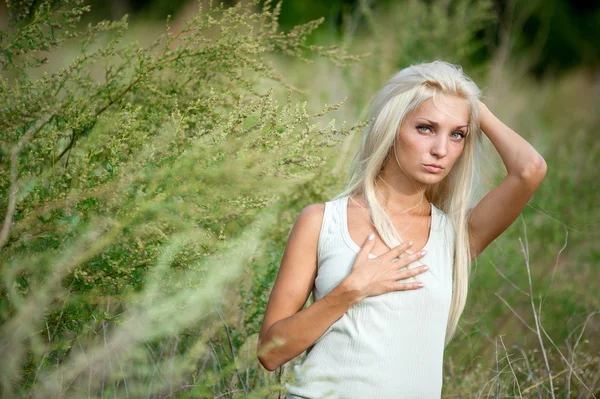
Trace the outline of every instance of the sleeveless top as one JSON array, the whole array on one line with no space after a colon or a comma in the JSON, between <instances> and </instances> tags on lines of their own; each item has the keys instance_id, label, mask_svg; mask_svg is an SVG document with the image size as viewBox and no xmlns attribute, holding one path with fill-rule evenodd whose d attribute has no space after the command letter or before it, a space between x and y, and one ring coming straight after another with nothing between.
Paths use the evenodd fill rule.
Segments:
<instances>
[{"instance_id":1,"label":"sleeveless top","mask_svg":"<svg viewBox=\"0 0 600 399\"><path fill-rule=\"evenodd\" d=\"M351 307L342 317L332 324L308 350L304 361L294 367L295 381L286 384L287 394L286 399L303 398L412 398L441 398L444 343L451 300L455 234L451 221L445 213L431 203L431 225L428 240L423 248L428 251L425 256L409 265L409 269L425 264L431 268L423 273L400 282L421 281L425 286L416 290L396 291L366 298ZM313 298L316 302L339 284L349 273L360 248L350 237L347 221L348 195L325 203L324 216L318 242L318 268L313 290Z\"/></svg>"}]
</instances>

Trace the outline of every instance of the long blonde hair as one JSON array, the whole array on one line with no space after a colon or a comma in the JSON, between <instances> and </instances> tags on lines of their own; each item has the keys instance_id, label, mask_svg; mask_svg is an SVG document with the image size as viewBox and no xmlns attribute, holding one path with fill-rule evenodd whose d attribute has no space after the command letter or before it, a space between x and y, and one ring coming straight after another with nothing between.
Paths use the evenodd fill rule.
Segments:
<instances>
[{"instance_id":1,"label":"long blonde hair","mask_svg":"<svg viewBox=\"0 0 600 399\"><path fill-rule=\"evenodd\" d=\"M467 298L471 259L467 219L468 207L474 191L475 163L475 153L481 150L481 132L479 124L478 102L481 92L475 83L463 73L462 68L441 61L409 66L396 74L373 96L369 115L370 123L364 131L361 146L353 162L348 187L335 198L346 196L363 196L371 212L371 221L387 246L391 248L400 244L402 239L376 196L376 182L390 153L395 146L398 129L408 114L417 108L426 100L439 94L446 95L454 95L466 100L470 104L468 129L463 152L445 179L438 183L427 188L425 192L426 198L438 208L445 212L452 222L455 232L455 242L452 295L445 340L447 346L455 332Z\"/></svg>"}]
</instances>

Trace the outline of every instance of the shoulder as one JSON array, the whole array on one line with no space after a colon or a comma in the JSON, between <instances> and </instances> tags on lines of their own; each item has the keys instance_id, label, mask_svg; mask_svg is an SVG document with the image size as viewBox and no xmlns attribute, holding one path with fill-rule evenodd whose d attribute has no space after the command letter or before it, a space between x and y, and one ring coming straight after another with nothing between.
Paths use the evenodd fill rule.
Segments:
<instances>
[{"instance_id":1,"label":"shoulder","mask_svg":"<svg viewBox=\"0 0 600 399\"><path fill-rule=\"evenodd\" d=\"M293 264L301 264L305 262L316 262L318 242L324 215L325 204L313 204L306 207L300 212L292 229L289 237L284 257L284 264L289 257L295 258ZM314 253L314 260L307 255Z\"/></svg>"},{"instance_id":2,"label":"shoulder","mask_svg":"<svg viewBox=\"0 0 600 399\"><path fill-rule=\"evenodd\" d=\"M291 231L288 246L297 246L308 248L317 247L318 239L320 234L324 216L325 206L324 204L312 204L305 207L299 214Z\"/></svg>"},{"instance_id":3,"label":"shoulder","mask_svg":"<svg viewBox=\"0 0 600 399\"><path fill-rule=\"evenodd\" d=\"M320 229L324 216L325 208L325 204L312 204L305 207L299 214L296 221L296 225L301 225L301 227L310 229L311 230L316 229Z\"/></svg>"}]
</instances>

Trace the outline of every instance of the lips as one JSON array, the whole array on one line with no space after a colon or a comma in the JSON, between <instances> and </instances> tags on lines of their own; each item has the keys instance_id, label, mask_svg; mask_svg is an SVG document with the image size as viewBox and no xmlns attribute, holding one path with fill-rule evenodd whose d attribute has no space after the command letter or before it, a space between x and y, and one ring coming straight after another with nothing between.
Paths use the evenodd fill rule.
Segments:
<instances>
[{"instance_id":1,"label":"lips","mask_svg":"<svg viewBox=\"0 0 600 399\"><path fill-rule=\"evenodd\" d=\"M425 164L424 167L428 172L433 173L438 173L442 172L444 168L440 165L436 164Z\"/></svg>"}]
</instances>

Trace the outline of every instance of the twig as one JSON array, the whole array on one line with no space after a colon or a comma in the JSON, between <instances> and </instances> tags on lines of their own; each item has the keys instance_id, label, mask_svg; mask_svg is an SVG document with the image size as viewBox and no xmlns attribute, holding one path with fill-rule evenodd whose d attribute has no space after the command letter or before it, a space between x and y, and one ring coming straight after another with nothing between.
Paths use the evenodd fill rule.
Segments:
<instances>
[{"instance_id":1,"label":"twig","mask_svg":"<svg viewBox=\"0 0 600 399\"><path fill-rule=\"evenodd\" d=\"M42 118L27 131L13 148L11 152L10 165L10 175L11 181L9 189L8 201L8 205L2 229L0 232L0 251L2 250L8 238L12 222L12 218L16 208L18 188L18 161L19 155L25 145L29 139L40 128L34 129L39 125L37 124L45 125L52 116L47 115Z\"/></svg>"},{"instance_id":2,"label":"twig","mask_svg":"<svg viewBox=\"0 0 600 399\"><path fill-rule=\"evenodd\" d=\"M535 331L532 327L531 328L528 324L508 303L500 294L497 293L495 294L511 311L527 328L534 333L536 333L536 329Z\"/></svg>"},{"instance_id":3,"label":"twig","mask_svg":"<svg viewBox=\"0 0 600 399\"><path fill-rule=\"evenodd\" d=\"M219 311L216 303L213 298L214 309L217 315L221 321L223 323L227 338L229 347L232 355L232 362L234 366L236 375L242 386L245 396L249 393L246 385L239 372L235 359L235 352L232 341L229 331L229 328L227 324Z\"/></svg>"},{"instance_id":4,"label":"twig","mask_svg":"<svg viewBox=\"0 0 600 399\"><path fill-rule=\"evenodd\" d=\"M492 266L497 272L502 277L512 286L517 290L525 295L529 297L529 294L518 287L509 279L495 266L493 262L489 261Z\"/></svg>"},{"instance_id":5,"label":"twig","mask_svg":"<svg viewBox=\"0 0 600 399\"><path fill-rule=\"evenodd\" d=\"M217 366L220 374L222 371L222 367L215 348L214 347L211 340L209 338L208 343L212 351L214 358L216 361L217 362L213 362L213 370L217 371L216 370ZM215 387L213 387L213 391Z\"/></svg>"},{"instance_id":6,"label":"twig","mask_svg":"<svg viewBox=\"0 0 600 399\"><path fill-rule=\"evenodd\" d=\"M542 380L531 386L523 390L522 393L524 394L541 385L544 381L544 379L542 379ZM597 360L593 360L581 366L577 367L577 369L582 369L588 366L592 365L597 362ZM552 376L552 379L556 378L567 372L570 369L565 369L557 373Z\"/></svg>"},{"instance_id":7,"label":"twig","mask_svg":"<svg viewBox=\"0 0 600 399\"><path fill-rule=\"evenodd\" d=\"M501 335L499 335L500 341L505 351L507 361L512 373L515 381L516 382L519 393L519 397L522 398L522 395L520 387L518 380L511 363L509 354L505 345L504 344L503 340Z\"/></svg>"},{"instance_id":8,"label":"twig","mask_svg":"<svg viewBox=\"0 0 600 399\"><path fill-rule=\"evenodd\" d=\"M572 371L570 367L569 370L565 379L565 398L569 398L570 397L571 385L571 381ZM572 365L575 361L574 356L574 350L570 345L568 338L564 341L566 346L569 353L569 361Z\"/></svg>"},{"instance_id":9,"label":"twig","mask_svg":"<svg viewBox=\"0 0 600 399\"><path fill-rule=\"evenodd\" d=\"M500 378L499 369L498 350L498 346L497 344L498 340L496 337L495 342L495 350L496 370L496 377L495 375L496 381L496 391L495 395L496 399L498 399L500 395Z\"/></svg>"},{"instance_id":10,"label":"twig","mask_svg":"<svg viewBox=\"0 0 600 399\"><path fill-rule=\"evenodd\" d=\"M554 342L544 328L540 325L542 331L547 338L555 348L559 354L570 370L574 370L572 366L568 361ZM590 389L582 380L578 375L578 374L573 371L573 374L578 380L588 391L588 392L592 392Z\"/></svg>"},{"instance_id":11,"label":"twig","mask_svg":"<svg viewBox=\"0 0 600 399\"><path fill-rule=\"evenodd\" d=\"M169 398L177 392L187 388L192 388L197 387L197 385L189 384L185 384L187 385L183 385L172 391L163 399L167 399Z\"/></svg>"},{"instance_id":12,"label":"twig","mask_svg":"<svg viewBox=\"0 0 600 399\"><path fill-rule=\"evenodd\" d=\"M554 278L562 252L566 249L568 241L568 230L565 226L565 238L563 246L561 248L557 254L554 266L553 268L551 280L546 293L545 298L549 293L554 280Z\"/></svg>"},{"instance_id":13,"label":"twig","mask_svg":"<svg viewBox=\"0 0 600 399\"><path fill-rule=\"evenodd\" d=\"M221 398L229 394L241 392L243 392L244 391L237 389L239 390L235 390L227 391L217 396L215 396L215 399Z\"/></svg>"},{"instance_id":14,"label":"twig","mask_svg":"<svg viewBox=\"0 0 600 399\"><path fill-rule=\"evenodd\" d=\"M478 394L477 398L480 398L488 384L492 383L495 381L499 381L499 378L496 376L490 380L488 380L485 384L480 390ZM490 396L490 393L489 393L494 387L495 386L491 386L488 390L488 394L485 396L488 397ZM505 367L500 370L499 369L499 374L503 374L502 373L506 367L505 365Z\"/></svg>"},{"instance_id":15,"label":"twig","mask_svg":"<svg viewBox=\"0 0 600 399\"><path fill-rule=\"evenodd\" d=\"M546 369L549 377L550 389L551 398L555 399L552 375L544 345L541 332L540 331L540 325L533 297L533 291L530 268L529 261L529 255L527 238L526 227L525 223L523 223L525 235L525 246L522 241L519 237L519 242L520 242L522 251L525 258L525 263L527 272L531 306L532 306L533 314L536 327L536 334L538 338L542 352L543 357L545 362Z\"/></svg>"},{"instance_id":16,"label":"twig","mask_svg":"<svg viewBox=\"0 0 600 399\"><path fill-rule=\"evenodd\" d=\"M519 349L521 352L523 354L526 366L529 373L528 376L528 380L532 380L533 383L533 377L534 375L528 360L527 355L523 349L519 347ZM543 399L541 391L540 391L538 387L537 391L539 399Z\"/></svg>"},{"instance_id":17,"label":"twig","mask_svg":"<svg viewBox=\"0 0 600 399\"><path fill-rule=\"evenodd\" d=\"M578 337L571 351L571 363L573 363L574 359L574 355L577 347L581 339L586 328L588 323L592 317L600 312L596 311L591 313L590 313L583 324L582 328ZM567 388L567 394L570 393L570 384L572 371L570 368L567 376L567 380L566 384ZM568 347L568 338L566 341Z\"/></svg>"}]
</instances>

